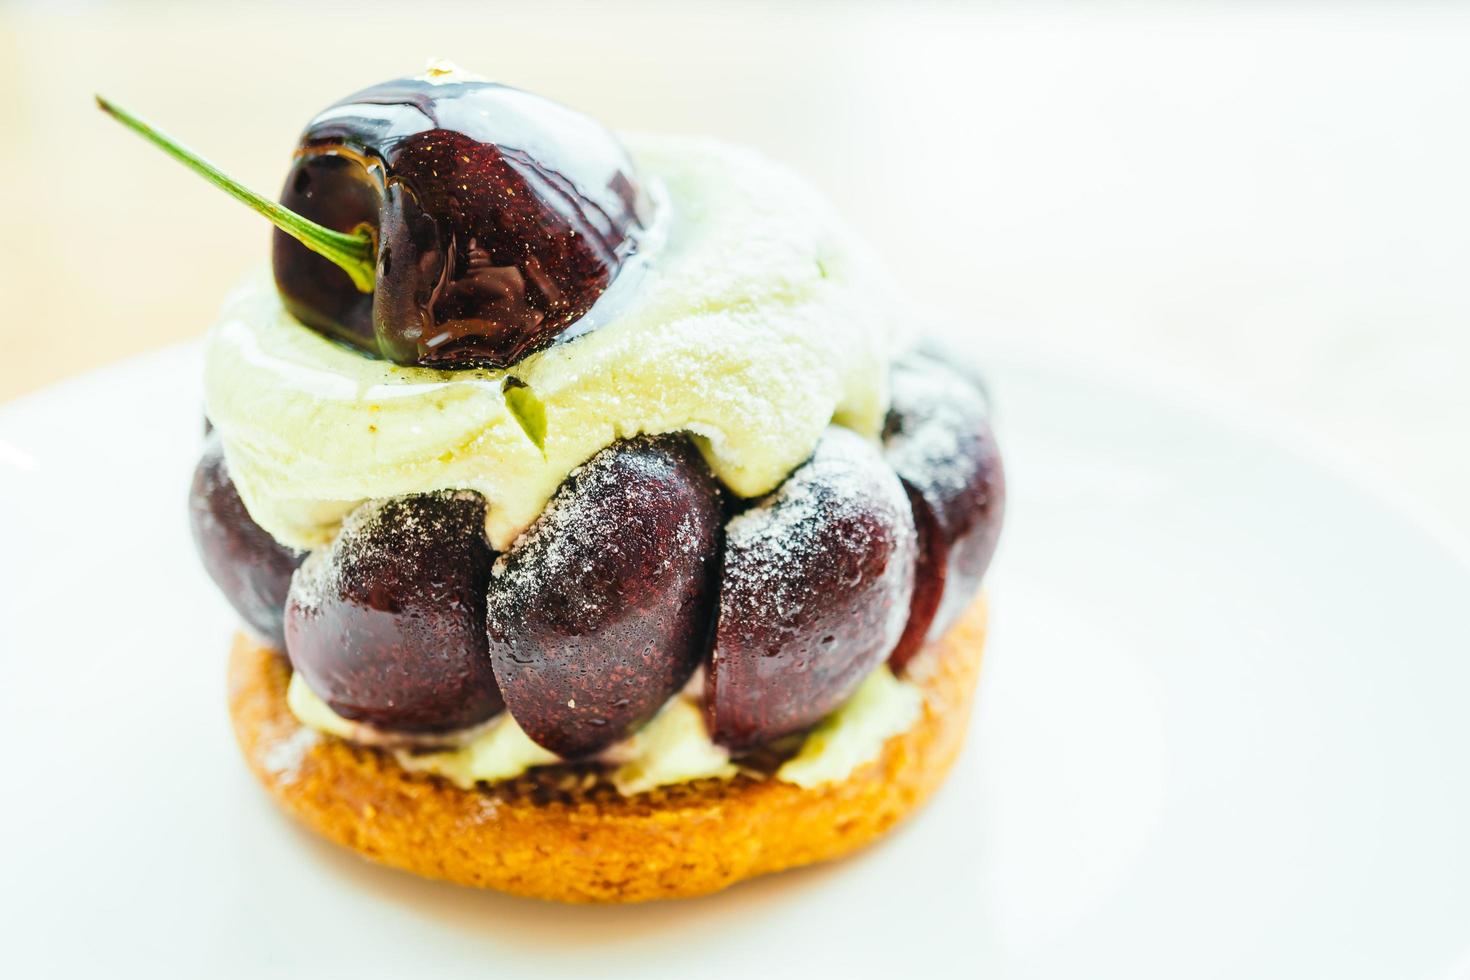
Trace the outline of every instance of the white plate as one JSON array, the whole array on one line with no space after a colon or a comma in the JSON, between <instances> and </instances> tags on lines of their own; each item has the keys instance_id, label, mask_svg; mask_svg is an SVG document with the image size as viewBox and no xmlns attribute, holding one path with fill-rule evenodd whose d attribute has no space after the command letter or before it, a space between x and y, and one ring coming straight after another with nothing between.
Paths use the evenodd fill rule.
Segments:
<instances>
[{"instance_id":1,"label":"white plate","mask_svg":"<svg viewBox=\"0 0 1470 980\"><path fill-rule=\"evenodd\" d=\"M1470 569L1413 522L1331 471L1199 410L1014 358L990 364L1003 417L1013 508L992 584L994 631L970 745L936 803L883 845L844 863L767 879L706 900L633 908L568 908L461 890L374 867L295 828L263 797L237 757L225 713L222 669L232 618L195 563L185 525L185 492L200 432L197 352L181 348L129 362L0 409L0 741L6 756L0 845L0 975L70 975L571 976L848 975L1413 977L1447 975L1470 947Z\"/></svg>"}]
</instances>

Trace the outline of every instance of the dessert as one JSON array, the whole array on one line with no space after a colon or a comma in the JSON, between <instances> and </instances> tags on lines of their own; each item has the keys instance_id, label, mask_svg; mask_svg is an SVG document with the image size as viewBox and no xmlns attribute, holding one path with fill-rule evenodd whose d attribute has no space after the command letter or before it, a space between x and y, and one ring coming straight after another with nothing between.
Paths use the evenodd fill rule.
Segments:
<instances>
[{"instance_id":1,"label":"dessert","mask_svg":"<svg viewBox=\"0 0 1470 980\"><path fill-rule=\"evenodd\" d=\"M579 112L439 64L419 76L371 86L322 111L304 130L278 204L254 194L138 118L99 98L106 111L265 216L275 225L270 273L247 277L205 339L207 439L190 493L191 524L204 568L244 621L230 658L230 711L248 766L287 810L326 836L381 862L433 877L564 901L632 901L707 893L750 876L838 856L874 840L924 801L942 780L964 737L983 644L986 611L979 591L1001 527L1005 482L984 396L971 376L911 336L881 266L806 183L750 150L665 135L619 138Z\"/></svg>"}]
</instances>

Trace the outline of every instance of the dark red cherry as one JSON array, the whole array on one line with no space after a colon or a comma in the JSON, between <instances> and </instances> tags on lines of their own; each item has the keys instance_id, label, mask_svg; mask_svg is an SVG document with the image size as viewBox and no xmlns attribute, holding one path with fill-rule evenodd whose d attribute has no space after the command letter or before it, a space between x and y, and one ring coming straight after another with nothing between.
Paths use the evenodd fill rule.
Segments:
<instances>
[{"instance_id":1,"label":"dark red cherry","mask_svg":"<svg viewBox=\"0 0 1470 980\"><path fill-rule=\"evenodd\" d=\"M343 233L371 227L377 239L376 286L371 294L362 293L341 268L279 230L274 237L274 270L280 293L291 312L315 329L399 363L440 367L507 366L561 337L587 314L633 252L641 225L639 191L631 161L615 137L598 122L551 101L507 86L433 72L422 78L390 81L358 92L324 111L307 125L280 200L291 211Z\"/></svg>"},{"instance_id":2,"label":"dark red cherry","mask_svg":"<svg viewBox=\"0 0 1470 980\"><path fill-rule=\"evenodd\" d=\"M377 84L331 106L307 124L278 205L247 188L142 119L98 95L98 107L275 224L274 271L283 302L300 320L322 333L398 363L446 368L501 367L592 328L605 316L593 310L635 251L648 209L629 157L613 135L592 119L536 95L435 67L423 76Z\"/></svg>"},{"instance_id":3,"label":"dark red cherry","mask_svg":"<svg viewBox=\"0 0 1470 980\"><path fill-rule=\"evenodd\" d=\"M510 712L533 740L566 758L584 757L626 736L650 718L684 684L708 649L712 607L717 585L722 510L719 490L697 451L682 436L628 439L601 451L563 483L539 519L496 564L488 590L488 625L494 669Z\"/></svg>"},{"instance_id":4,"label":"dark red cherry","mask_svg":"<svg viewBox=\"0 0 1470 980\"><path fill-rule=\"evenodd\" d=\"M488 655L484 626L484 591L494 556L484 538L485 501L474 493L443 491L364 504L348 516L330 549L312 553L293 578L286 607L285 634L291 664L322 699L341 717L403 732L444 732L480 723L503 707Z\"/></svg>"},{"instance_id":5,"label":"dark red cherry","mask_svg":"<svg viewBox=\"0 0 1470 980\"><path fill-rule=\"evenodd\" d=\"M1005 495L1004 472L984 396L971 380L926 357L915 354L895 365L892 375L892 403L885 427L885 455L903 482L912 504L919 542L918 571L909 622L891 659L894 669L902 669L923 646L949 628L971 602L994 553L1002 524Z\"/></svg>"},{"instance_id":6,"label":"dark red cherry","mask_svg":"<svg viewBox=\"0 0 1470 980\"><path fill-rule=\"evenodd\" d=\"M810 461L794 472L779 489L728 523L714 647L706 682L706 714L714 739L740 750L808 727L840 705L893 648L907 619L914 579L915 533L904 489L875 446L848 430L834 427L827 430Z\"/></svg>"},{"instance_id":7,"label":"dark red cherry","mask_svg":"<svg viewBox=\"0 0 1470 980\"><path fill-rule=\"evenodd\" d=\"M218 438L211 435L194 473L189 496L190 525L198 554L208 574L247 625L278 650L284 650L283 611L291 576L305 555L280 545L250 517L229 475Z\"/></svg>"}]
</instances>

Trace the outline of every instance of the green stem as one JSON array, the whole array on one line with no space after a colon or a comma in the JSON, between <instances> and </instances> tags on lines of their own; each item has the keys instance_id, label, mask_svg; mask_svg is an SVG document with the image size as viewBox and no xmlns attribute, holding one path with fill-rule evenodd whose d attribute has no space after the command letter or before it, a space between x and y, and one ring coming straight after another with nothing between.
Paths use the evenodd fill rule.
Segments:
<instances>
[{"instance_id":1,"label":"green stem","mask_svg":"<svg viewBox=\"0 0 1470 980\"><path fill-rule=\"evenodd\" d=\"M247 188L198 155L159 130L99 95L95 97L98 107L128 128L139 134L191 169L268 219L279 229L297 240L307 248L328 259L346 271L357 288L366 293L373 292L375 276L375 247L372 234L366 230L351 234L342 233L311 221Z\"/></svg>"}]
</instances>

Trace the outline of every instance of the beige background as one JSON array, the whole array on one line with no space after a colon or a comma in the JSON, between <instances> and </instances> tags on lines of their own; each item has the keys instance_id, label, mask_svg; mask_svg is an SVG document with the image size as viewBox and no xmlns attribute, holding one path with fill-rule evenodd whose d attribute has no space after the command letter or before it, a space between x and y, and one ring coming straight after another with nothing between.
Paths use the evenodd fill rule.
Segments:
<instances>
[{"instance_id":1,"label":"beige background","mask_svg":"<svg viewBox=\"0 0 1470 980\"><path fill-rule=\"evenodd\" d=\"M1448 523L1470 533L1470 328L1470 7L1462 5L1013 5L372 3L346 4L24 4L0 7L0 176L7 195L0 213L0 401L120 357L200 334L229 285L267 253L265 223L96 113L89 97L100 90L168 128L256 187L274 192L300 125L317 109L360 85L416 70L431 53L569 102L619 127L698 131L756 144L820 182L895 265L920 315L932 311L952 337L977 349L1027 350L1209 395L1314 439Z\"/></svg>"}]
</instances>

